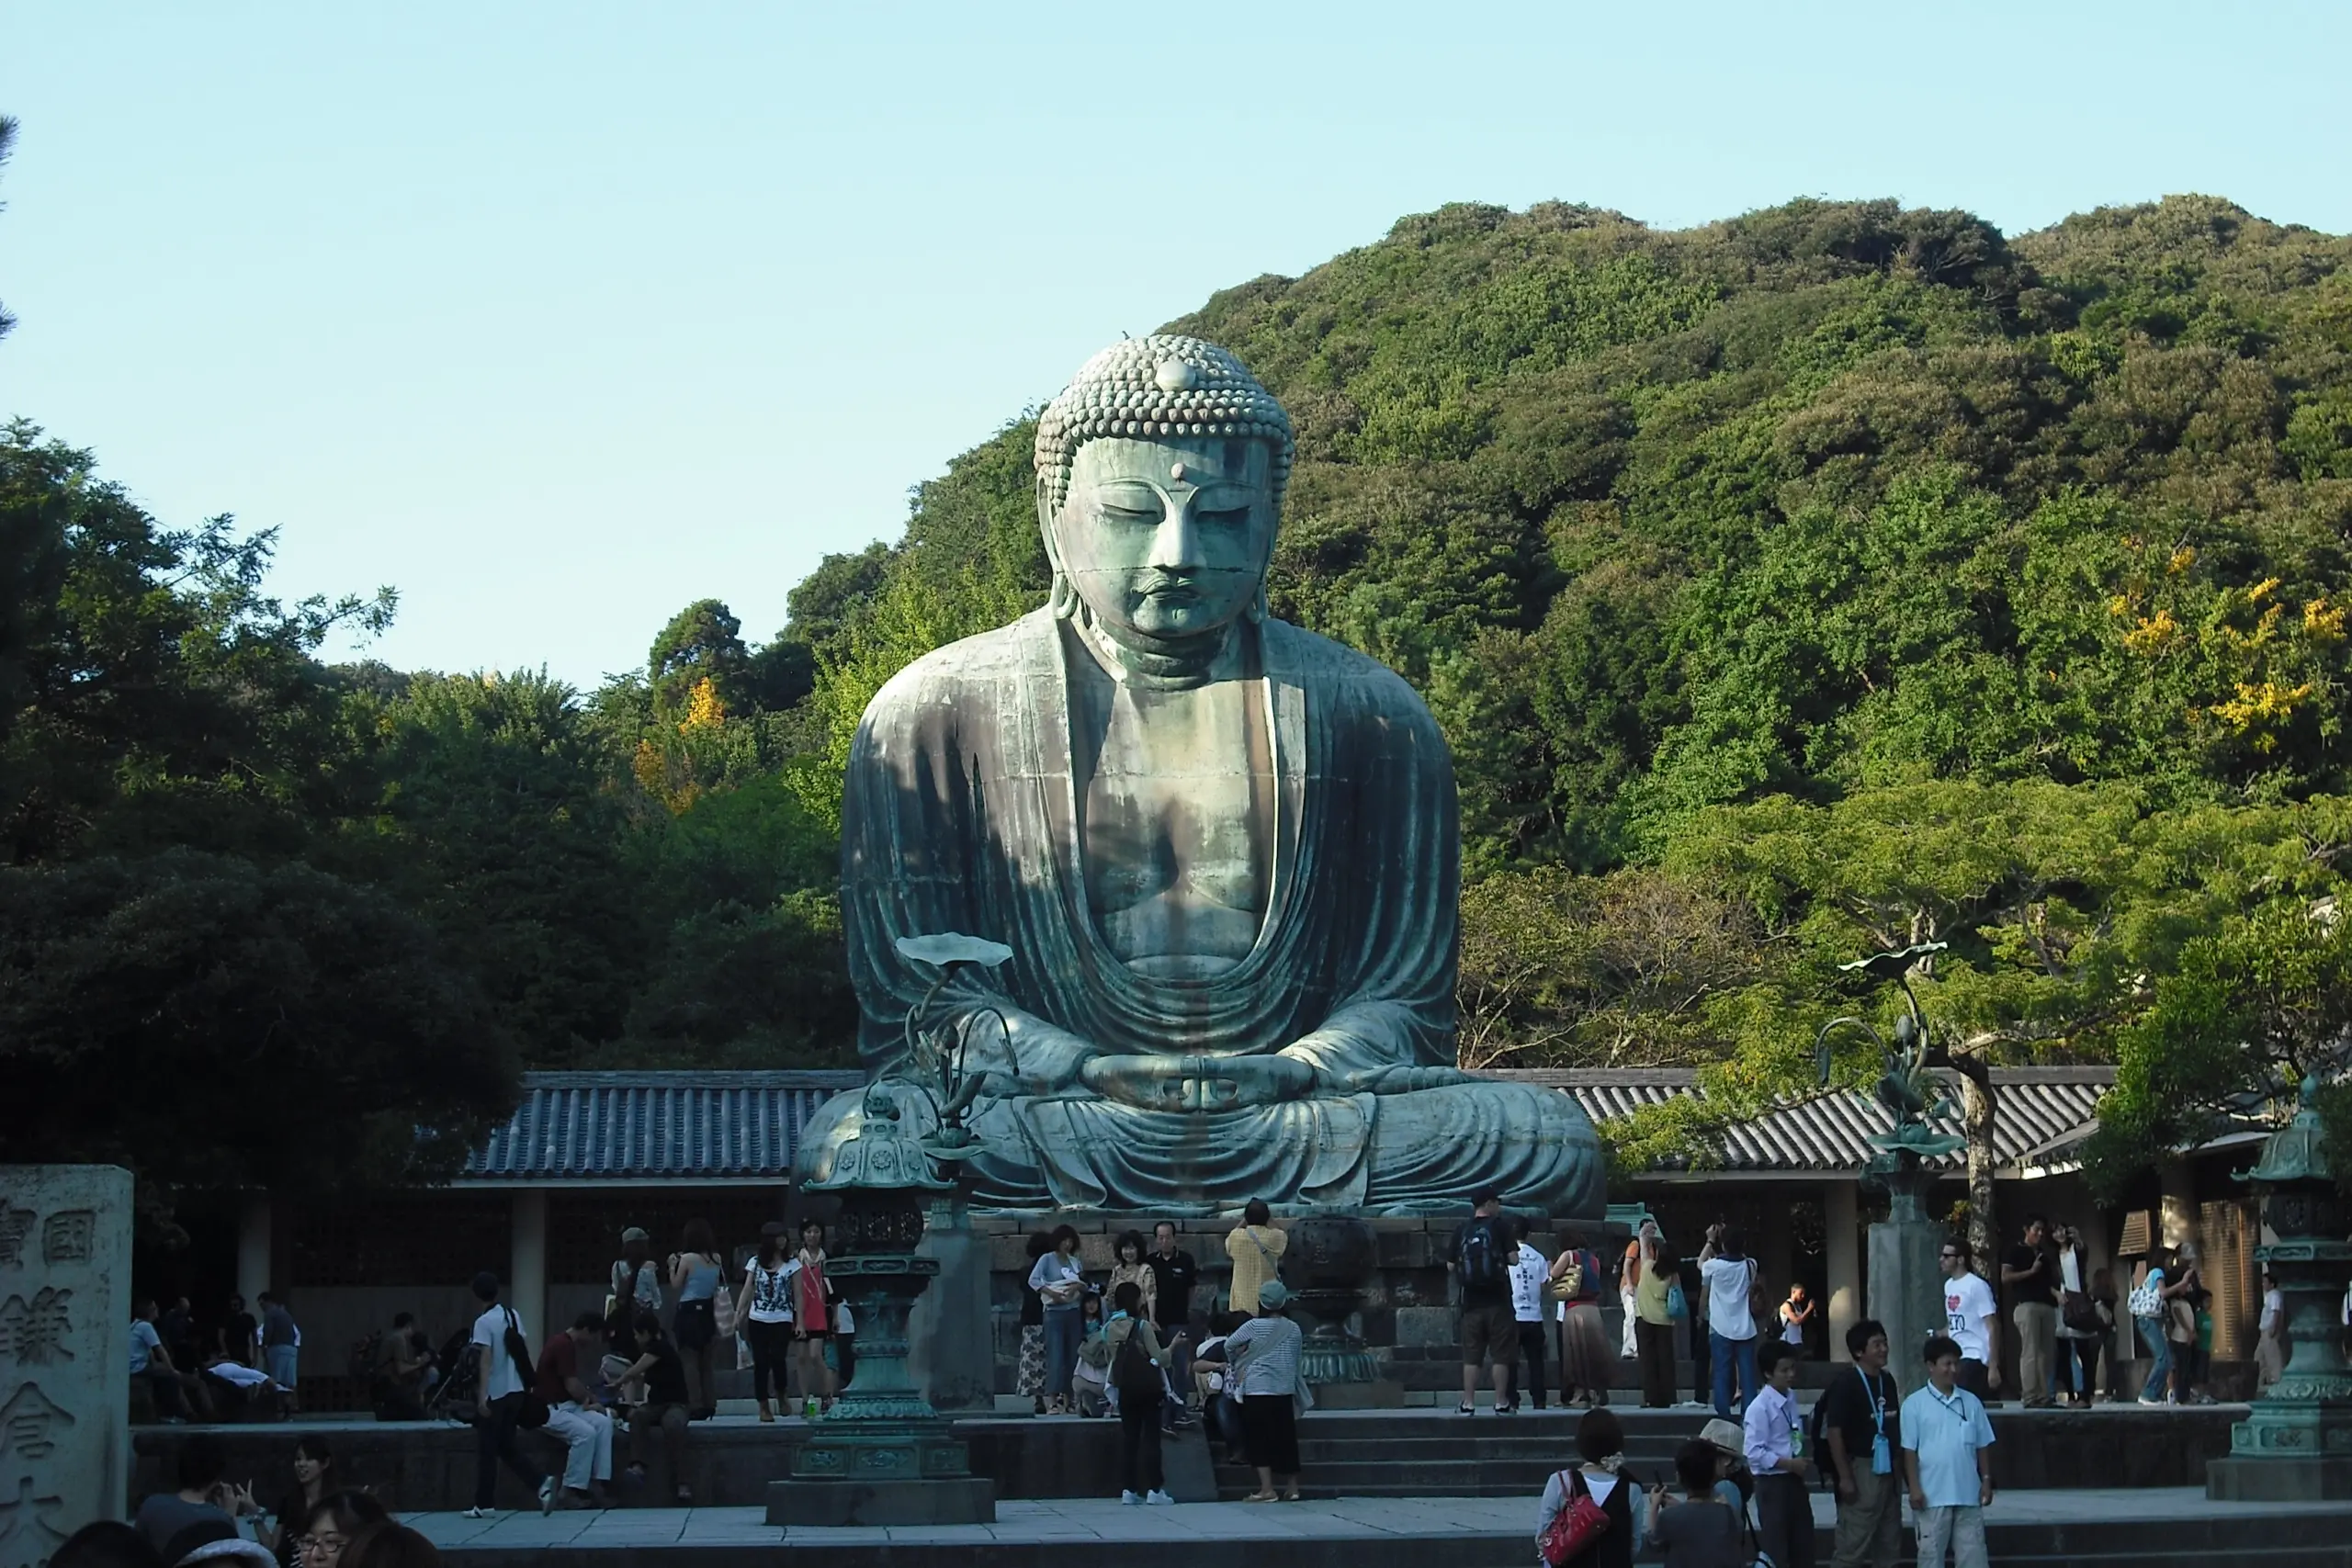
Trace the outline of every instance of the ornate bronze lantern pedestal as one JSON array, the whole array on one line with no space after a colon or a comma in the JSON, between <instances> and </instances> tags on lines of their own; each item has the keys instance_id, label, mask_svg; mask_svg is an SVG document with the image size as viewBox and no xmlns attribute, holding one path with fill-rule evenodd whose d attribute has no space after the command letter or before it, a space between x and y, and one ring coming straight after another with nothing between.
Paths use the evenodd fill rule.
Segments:
<instances>
[{"instance_id":1,"label":"ornate bronze lantern pedestal","mask_svg":"<svg viewBox=\"0 0 2352 1568\"><path fill-rule=\"evenodd\" d=\"M868 1089L856 1137L842 1144L831 1176L806 1190L837 1194L842 1201L827 1272L851 1303L856 1318L858 1356L854 1380L793 1456L791 1479L769 1483L767 1521L786 1526L905 1525L993 1522L994 1483L970 1473L968 1451L910 1373L909 1320L915 1303L941 1270L937 1258L919 1255L928 1203L953 1185L933 1176L931 1160L902 1117L895 1094L904 1088L882 1079Z\"/></svg>"},{"instance_id":2,"label":"ornate bronze lantern pedestal","mask_svg":"<svg viewBox=\"0 0 2352 1568\"><path fill-rule=\"evenodd\" d=\"M2264 1194L2263 1219L2274 1241L2258 1248L2256 1257L2276 1279L2283 1298L2290 1353L2278 1380L2254 1400L2250 1418L2233 1428L2231 1455L2208 1464L2208 1497L2233 1501L2296 1501L2352 1498L2352 1377L2341 1354L2339 1313L2352 1269L2351 1219L2327 1165L2314 1099L2319 1081L2305 1079L2298 1111L2288 1125L2267 1140L2256 1168L2240 1175Z\"/></svg>"}]
</instances>

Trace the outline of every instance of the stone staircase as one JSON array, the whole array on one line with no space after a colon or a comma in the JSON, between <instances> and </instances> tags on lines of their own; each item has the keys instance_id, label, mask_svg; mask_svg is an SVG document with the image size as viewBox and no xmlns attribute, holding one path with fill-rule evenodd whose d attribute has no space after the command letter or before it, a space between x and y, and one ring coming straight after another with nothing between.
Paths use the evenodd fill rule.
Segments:
<instances>
[{"instance_id":1,"label":"stone staircase","mask_svg":"<svg viewBox=\"0 0 2352 1568\"><path fill-rule=\"evenodd\" d=\"M1583 1412L1554 1410L1497 1416L1482 1400L1476 1415L1464 1418L1451 1410L1317 1411L1300 1427L1304 1490L1317 1496L1537 1496L1549 1475L1576 1461L1575 1434ZM2229 1450L2231 1424L2245 1417L2243 1405L2152 1409L2106 1405L2084 1412L1995 1409L1995 1476L2002 1489L2202 1487L2206 1460ZM1713 1416L1701 1407L1656 1410L1612 1404L1626 1437L1626 1464L1644 1482L1672 1480L1674 1453ZM1228 1461L1216 1446L1217 1495L1237 1498L1254 1487L1254 1472Z\"/></svg>"}]
</instances>

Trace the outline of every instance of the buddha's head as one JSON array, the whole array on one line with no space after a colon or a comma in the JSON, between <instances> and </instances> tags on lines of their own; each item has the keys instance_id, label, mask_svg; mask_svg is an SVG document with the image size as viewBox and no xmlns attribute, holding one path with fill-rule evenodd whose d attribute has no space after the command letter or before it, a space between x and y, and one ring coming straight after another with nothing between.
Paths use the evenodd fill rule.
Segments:
<instances>
[{"instance_id":1,"label":"buddha's head","mask_svg":"<svg viewBox=\"0 0 2352 1568\"><path fill-rule=\"evenodd\" d=\"M1243 615L1263 614L1263 584L1295 448L1290 423L1282 408L1229 351L1197 339L1173 335L1121 341L1094 356L1042 413L1035 449L1040 523L1054 573L1053 609L1066 618L1082 608L1112 636L1157 643L1184 642L1219 632Z\"/></svg>"}]
</instances>

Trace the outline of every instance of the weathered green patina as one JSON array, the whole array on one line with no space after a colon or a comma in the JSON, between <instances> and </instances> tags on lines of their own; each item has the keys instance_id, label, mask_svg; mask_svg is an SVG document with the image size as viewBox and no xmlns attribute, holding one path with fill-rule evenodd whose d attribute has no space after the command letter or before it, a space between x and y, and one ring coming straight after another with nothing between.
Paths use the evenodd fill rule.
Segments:
<instances>
[{"instance_id":1,"label":"weathered green patina","mask_svg":"<svg viewBox=\"0 0 2352 1568\"><path fill-rule=\"evenodd\" d=\"M981 1081L967 1106L969 1190L981 1206L1222 1212L1258 1196L1292 1210L1452 1211L1488 1186L1514 1207L1596 1221L1603 1201L1602 1165L1592 1128L1568 1096L1459 1072L1453 1050L1459 839L1452 761L1429 711L1402 680L1370 658L1268 616L1263 585L1294 451L1287 416L1231 354L1189 337L1123 341L1093 358L1042 416L1037 440L1038 512L1056 576L1050 604L1012 625L935 651L890 681L867 709L853 749L843 806L843 909L865 1062L876 1076L920 1075L905 1021L942 980L900 939L967 932L1012 949L1001 966L962 965L927 1010L956 1032L959 1062ZM802 1139L803 1176L828 1177L860 1103L847 1095L822 1112Z\"/></svg>"}]
</instances>

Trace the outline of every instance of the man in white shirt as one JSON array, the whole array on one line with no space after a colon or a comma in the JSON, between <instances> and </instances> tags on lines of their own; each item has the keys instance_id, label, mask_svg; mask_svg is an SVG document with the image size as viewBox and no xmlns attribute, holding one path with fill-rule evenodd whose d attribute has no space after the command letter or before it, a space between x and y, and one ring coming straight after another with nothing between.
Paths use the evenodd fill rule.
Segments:
<instances>
[{"instance_id":1,"label":"man in white shirt","mask_svg":"<svg viewBox=\"0 0 2352 1568\"><path fill-rule=\"evenodd\" d=\"M530 1363L522 1324L514 1311L499 1301L500 1283L495 1274L485 1270L475 1277L472 1291L484 1308L474 1323L469 1340L477 1372L477 1480L475 1503L465 1517L475 1518L489 1517L494 1511L495 1476L500 1461L537 1492L543 1514L553 1510L556 1477L536 1469L520 1452L516 1426L526 1393L537 1372Z\"/></svg>"},{"instance_id":2,"label":"man in white shirt","mask_svg":"<svg viewBox=\"0 0 2352 1568\"><path fill-rule=\"evenodd\" d=\"M1751 1311L1751 1294L1756 1276L1756 1264L1743 1254L1736 1231L1725 1224L1710 1228L1708 1241L1700 1255L1700 1270L1708 1298L1708 1329L1714 1408L1720 1419L1736 1419L1732 1391L1735 1370L1737 1375L1738 1412L1742 1416L1757 1393L1757 1325Z\"/></svg>"},{"instance_id":3,"label":"man in white shirt","mask_svg":"<svg viewBox=\"0 0 2352 1568\"><path fill-rule=\"evenodd\" d=\"M1955 1237L1942 1244L1939 1264L1948 1280L1943 1292L1947 1335L1960 1348L1960 1385L1983 1400L2000 1388L1998 1321L1996 1302L1989 1283L1972 1271L1973 1254L1968 1241Z\"/></svg>"},{"instance_id":4,"label":"man in white shirt","mask_svg":"<svg viewBox=\"0 0 2352 1568\"><path fill-rule=\"evenodd\" d=\"M1803 1453L1802 1416L1791 1390L1801 1360L1796 1347L1776 1339L1764 1345L1759 1356L1765 1383L1749 1403L1743 1420L1744 1453L1754 1479L1758 1518L1757 1544L1778 1568L1812 1568L1814 1561L1814 1524L1807 1487L1813 1473L1813 1461Z\"/></svg>"},{"instance_id":5,"label":"man in white shirt","mask_svg":"<svg viewBox=\"0 0 2352 1568\"><path fill-rule=\"evenodd\" d=\"M1518 1342L1535 1410L1544 1411L1547 1404L1545 1364L1547 1330L1544 1289L1548 1268L1543 1254L1521 1236L1517 1239L1516 1258L1509 1271L1513 1309L1518 1326ZM1510 1404L1515 1411L1522 1391L1515 1388Z\"/></svg>"},{"instance_id":6,"label":"man in white shirt","mask_svg":"<svg viewBox=\"0 0 2352 1568\"><path fill-rule=\"evenodd\" d=\"M1928 1338L1923 1350L1929 1382L1904 1400L1898 1422L1917 1542L1917 1561L1920 1568L1942 1568L1948 1545L1957 1568L1989 1568L1982 1514L1994 1496L1987 1450L1996 1439L1981 1399L1959 1385L1960 1346L1941 1336Z\"/></svg>"}]
</instances>

